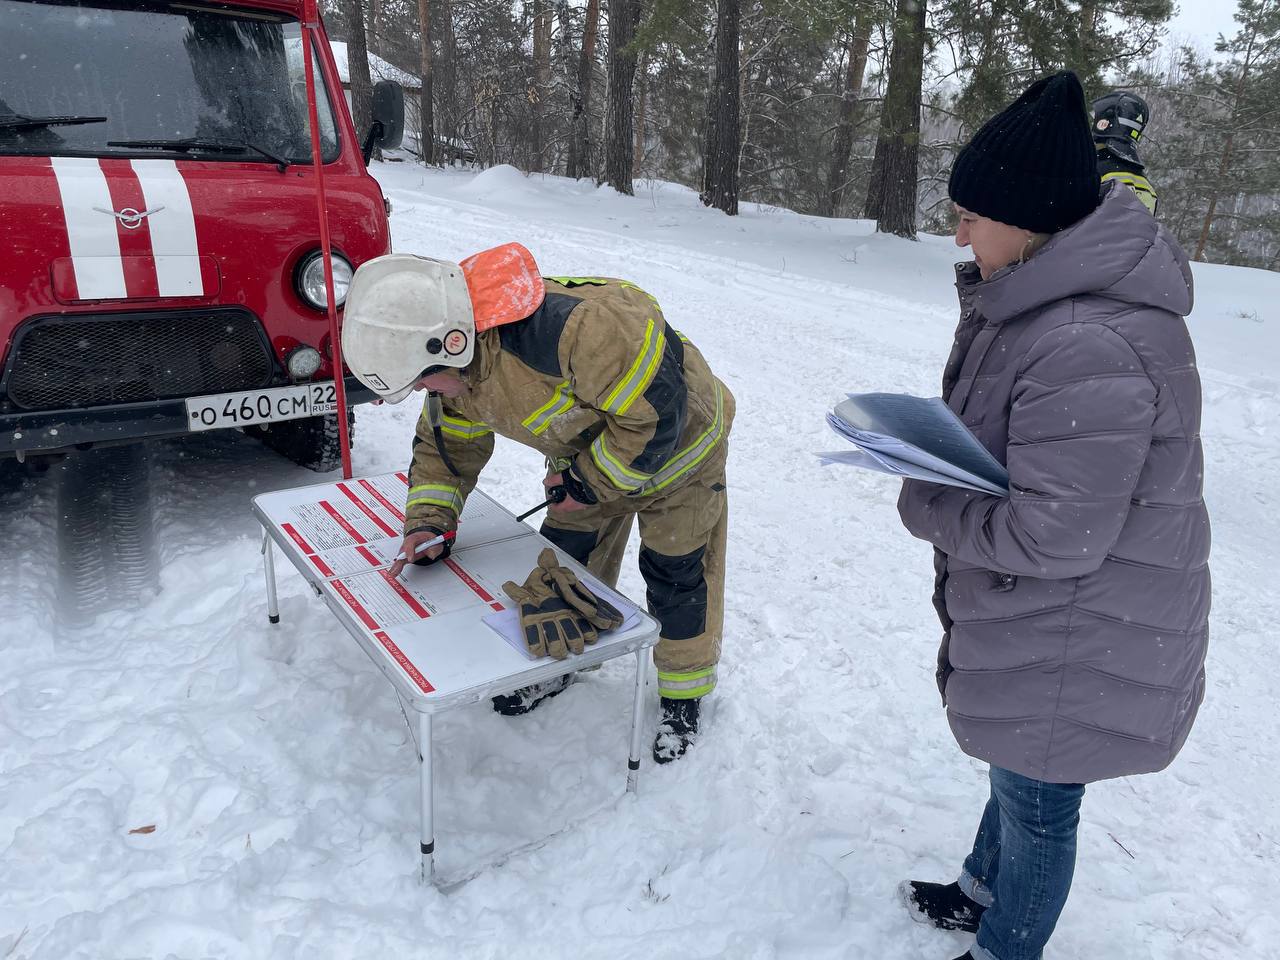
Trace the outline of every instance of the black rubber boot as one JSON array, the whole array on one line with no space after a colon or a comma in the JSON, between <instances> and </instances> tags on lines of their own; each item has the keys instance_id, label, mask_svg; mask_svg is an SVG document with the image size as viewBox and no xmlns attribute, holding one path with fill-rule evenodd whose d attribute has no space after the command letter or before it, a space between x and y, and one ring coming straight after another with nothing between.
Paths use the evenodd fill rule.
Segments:
<instances>
[{"instance_id":1,"label":"black rubber boot","mask_svg":"<svg viewBox=\"0 0 1280 960\"><path fill-rule=\"evenodd\" d=\"M660 764L668 763L683 756L698 734L700 713L700 698L678 699L661 697L661 717L653 747L653 759Z\"/></svg>"},{"instance_id":2,"label":"black rubber boot","mask_svg":"<svg viewBox=\"0 0 1280 960\"><path fill-rule=\"evenodd\" d=\"M492 697L492 703L494 711L505 716L518 716L526 714L537 708L540 704L562 692L570 686L573 678L573 674L567 674L552 680L518 689L511 694Z\"/></svg>"},{"instance_id":3,"label":"black rubber boot","mask_svg":"<svg viewBox=\"0 0 1280 960\"><path fill-rule=\"evenodd\" d=\"M967 897L961 890L958 883L942 884L920 881L908 881L901 884L898 889L913 919L921 923L926 923L943 930L955 930L973 933L977 931L981 917L986 908Z\"/></svg>"}]
</instances>

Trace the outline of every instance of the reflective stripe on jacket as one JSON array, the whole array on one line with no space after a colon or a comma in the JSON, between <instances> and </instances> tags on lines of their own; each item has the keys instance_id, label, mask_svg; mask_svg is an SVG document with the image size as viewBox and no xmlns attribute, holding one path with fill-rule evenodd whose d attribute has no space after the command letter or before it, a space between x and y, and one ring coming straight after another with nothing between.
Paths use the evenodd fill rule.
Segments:
<instances>
[{"instance_id":1,"label":"reflective stripe on jacket","mask_svg":"<svg viewBox=\"0 0 1280 960\"><path fill-rule=\"evenodd\" d=\"M1117 181L1129 187L1153 216L1157 213L1158 197L1155 189L1144 173L1145 168L1139 164L1128 164L1109 154L1099 154L1099 169L1102 196L1105 195L1111 181Z\"/></svg>"}]
</instances>

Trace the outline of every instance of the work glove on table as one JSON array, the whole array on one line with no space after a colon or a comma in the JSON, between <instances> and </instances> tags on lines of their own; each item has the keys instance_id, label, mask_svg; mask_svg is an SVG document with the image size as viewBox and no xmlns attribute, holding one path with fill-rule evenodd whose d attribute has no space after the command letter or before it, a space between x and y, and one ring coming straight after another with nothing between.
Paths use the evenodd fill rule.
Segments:
<instances>
[{"instance_id":1,"label":"work glove on table","mask_svg":"<svg viewBox=\"0 0 1280 960\"><path fill-rule=\"evenodd\" d=\"M546 571L546 576L553 584L558 595L599 631L605 631L619 627L623 621L623 614L608 601L596 596L580 581L572 570L559 564L553 550L544 549L539 557L539 567Z\"/></svg>"},{"instance_id":2,"label":"work glove on table","mask_svg":"<svg viewBox=\"0 0 1280 960\"><path fill-rule=\"evenodd\" d=\"M503 584L503 590L518 606L520 623L528 650L533 657L551 656L556 659L564 659L570 653L581 654L586 643L594 643L598 636L595 627L559 595L544 566L540 562L521 585L509 580ZM547 549L553 562L555 553Z\"/></svg>"}]
</instances>

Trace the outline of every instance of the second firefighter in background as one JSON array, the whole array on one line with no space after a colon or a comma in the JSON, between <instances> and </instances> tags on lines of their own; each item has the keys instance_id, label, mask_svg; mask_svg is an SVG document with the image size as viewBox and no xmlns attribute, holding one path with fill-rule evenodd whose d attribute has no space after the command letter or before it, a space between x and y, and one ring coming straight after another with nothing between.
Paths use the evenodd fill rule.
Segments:
<instances>
[{"instance_id":1,"label":"second firefighter in background","mask_svg":"<svg viewBox=\"0 0 1280 960\"><path fill-rule=\"evenodd\" d=\"M1153 216L1157 213L1158 197L1155 189L1145 173L1145 166L1140 158L1137 147L1150 117L1150 110L1145 100L1133 93L1121 90L1112 92L1094 101L1092 105L1092 130L1102 191L1107 189L1111 181L1116 180L1131 188Z\"/></svg>"},{"instance_id":2,"label":"second firefighter in background","mask_svg":"<svg viewBox=\"0 0 1280 960\"><path fill-rule=\"evenodd\" d=\"M649 610L662 624L655 659L663 715L653 749L659 763L681 756L699 730L701 699L714 689L721 644L727 517L725 463L735 401L694 345L667 323L655 299L630 282L606 278L542 278L528 250L509 243L457 264L404 255L385 256L362 266L353 280L345 310L344 355L355 375L386 399L396 401L414 389L429 391L413 442L405 548L453 528L493 449L495 432L533 448L547 457L546 489L563 488L568 498L551 506L540 533L611 586L615 584L634 519L638 520L641 542L639 557ZM522 714L569 685L570 676L493 700L499 713Z\"/></svg>"}]
</instances>

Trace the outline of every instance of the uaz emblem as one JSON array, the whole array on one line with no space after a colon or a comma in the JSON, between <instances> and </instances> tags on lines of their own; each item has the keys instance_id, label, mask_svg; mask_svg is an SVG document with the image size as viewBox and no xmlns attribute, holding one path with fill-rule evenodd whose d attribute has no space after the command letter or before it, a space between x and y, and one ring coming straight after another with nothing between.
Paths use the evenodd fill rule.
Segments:
<instances>
[{"instance_id":1,"label":"uaz emblem","mask_svg":"<svg viewBox=\"0 0 1280 960\"><path fill-rule=\"evenodd\" d=\"M144 219L163 210L164 206L160 205L149 210L139 211L133 208L126 208L119 211L94 206L95 211L110 215L116 218L122 226L128 229L137 229L142 223Z\"/></svg>"}]
</instances>

